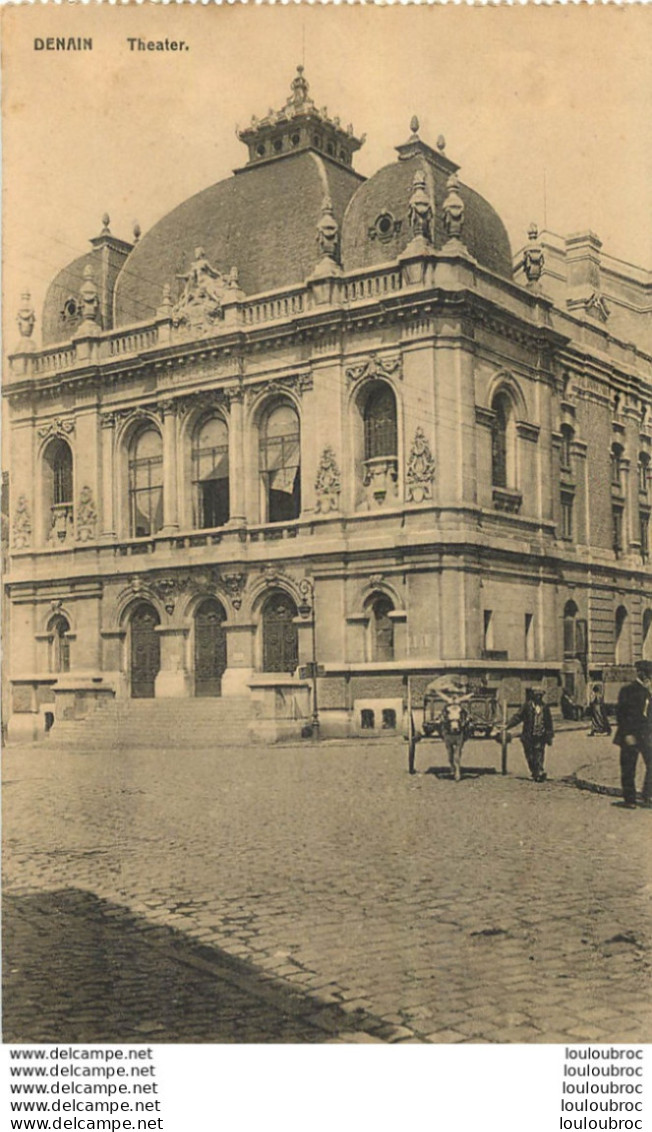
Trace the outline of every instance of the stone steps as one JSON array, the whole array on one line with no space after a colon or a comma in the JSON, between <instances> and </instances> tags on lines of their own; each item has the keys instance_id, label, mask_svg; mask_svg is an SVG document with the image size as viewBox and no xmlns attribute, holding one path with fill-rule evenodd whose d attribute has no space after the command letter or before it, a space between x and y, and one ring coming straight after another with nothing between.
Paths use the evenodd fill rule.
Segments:
<instances>
[{"instance_id":1,"label":"stone steps","mask_svg":"<svg viewBox=\"0 0 652 1132\"><path fill-rule=\"evenodd\" d=\"M117 701L98 709L82 720L65 720L56 722L48 734L48 741L53 745L75 748L160 747L179 749L191 747L239 746L249 742L248 724L255 715L255 706L249 698L212 699Z\"/></svg>"}]
</instances>

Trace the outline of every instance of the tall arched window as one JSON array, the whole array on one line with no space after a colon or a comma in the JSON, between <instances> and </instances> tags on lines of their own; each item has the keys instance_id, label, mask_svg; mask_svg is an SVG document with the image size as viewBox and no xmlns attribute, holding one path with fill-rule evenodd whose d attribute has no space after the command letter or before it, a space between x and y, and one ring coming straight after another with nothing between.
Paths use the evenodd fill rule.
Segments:
<instances>
[{"instance_id":1,"label":"tall arched window","mask_svg":"<svg viewBox=\"0 0 652 1132\"><path fill-rule=\"evenodd\" d=\"M194 525L199 529L223 526L229 520L229 471L228 432L226 422L220 417L212 416L200 423L194 434L192 450L192 476L194 488Z\"/></svg>"},{"instance_id":2,"label":"tall arched window","mask_svg":"<svg viewBox=\"0 0 652 1132\"><path fill-rule=\"evenodd\" d=\"M163 472L162 439L160 434L154 426L147 426L136 435L132 444L129 459L129 485L130 529L132 537L149 537L160 530L163 524Z\"/></svg>"},{"instance_id":3,"label":"tall arched window","mask_svg":"<svg viewBox=\"0 0 652 1132\"><path fill-rule=\"evenodd\" d=\"M515 488L516 472L515 445L516 436L514 416L512 402L507 393L501 392L494 396L491 406L494 415L492 423L492 447L491 451L492 481L493 486L501 488Z\"/></svg>"},{"instance_id":4,"label":"tall arched window","mask_svg":"<svg viewBox=\"0 0 652 1132\"><path fill-rule=\"evenodd\" d=\"M263 671L268 672L294 672L298 663L298 635L296 622L297 608L292 599L282 591L275 591L267 598L262 611L263 657Z\"/></svg>"},{"instance_id":5,"label":"tall arched window","mask_svg":"<svg viewBox=\"0 0 652 1132\"><path fill-rule=\"evenodd\" d=\"M626 665L632 663L631 630L630 621L626 607L621 605L617 609L615 615L615 644L614 651L616 664Z\"/></svg>"},{"instance_id":6,"label":"tall arched window","mask_svg":"<svg viewBox=\"0 0 652 1132\"><path fill-rule=\"evenodd\" d=\"M373 383L367 392L362 409L364 436L364 483L370 503L381 504L388 498L393 499L396 494L396 486L398 475L398 435L396 398L390 386L384 383Z\"/></svg>"},{"instance_id":7,"label":"tall arched window","mask_svg":"<svg viewBox=\"0 0 652 1132\"><path fill-rule=\"evenodd\" d=\"M611 448L610 459L610 472L611 486L616 492L621 493L623 488L622 479L622 462L624 451L623 446L617 443L613 443Z\"/></svg>"},{"instance_id":8,"label":"tall arched window","mask_svg":"<svg viewBox=\"0 0 652 1132\"><path fill-rule=\"evenodd\" d=\"M301 508L300 426L297 412L292 405L284 403L272 408L264 417L260 425L259 462L263 500L263 521L268 522L290 521L299 517Z\"/></svg>"},{"instance_id":9,"label":"tall arched window","mask_svg":"<svg viewBox=\"0 0 652 1132\"><path fill-rule=\"evenodd\" d=\"M369 645L370 659L374 661L388 661L394 659L394 624L390 616L394 609L393 603L388 596L381 594L371 599L368 607L370 616L369 625Z\"/></svg>"},{"instance_id":10,"label":"tall arched window","mask_svg":"<svg viewBox=\"0 0 652 1132\"><path fill-rule=\"evenodd\" d=\"M73 521L73 459L70 447L64 439L57 437L52 440L45 449L43 458L44 502L44 509L46 528L46 538L55 541L63 541L72 537Z\"/></svg>"},{"instance_id":11,"label":"tall arched window","mask_svg":"<svg viewBox=\"0 0 652 1132\"><path fill-rule=\"evenodd\" d=\"M61 615L57 615L51 622L49 628L51 634L50 643L50 670L54 673L67 673L70 669L70 644L68 636L70 629L67 619Z\"/></svg>"},{"instance_id":12,"label":"tall arched window","mask_svg":"<svg viewBox=\"0 0 652 1132\"><path fill-rule=\"evenodd\" d=\"M564 620L563 624L564 628L563 647L564 656L568 658L575 657L577 650L577 623L578 607L574 601L569 600L564 607Z\"/></svg>"}]
</instances>

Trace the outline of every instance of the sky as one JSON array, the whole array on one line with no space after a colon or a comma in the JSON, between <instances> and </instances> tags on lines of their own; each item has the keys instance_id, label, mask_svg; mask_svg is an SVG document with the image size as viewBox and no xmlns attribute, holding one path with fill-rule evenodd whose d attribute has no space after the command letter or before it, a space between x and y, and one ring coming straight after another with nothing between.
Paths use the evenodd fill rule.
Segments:
<instances>
[{"instance_id":1,"label":"sky","mask_svg":"<svg viewBox=\"0 0 652 1132\"><path fill-rule=\"evenodd\" d=\"M590 228L601 237L606 252L649 269L652 265L652 139L648 115L652 99L652 6L628 8L292 7L195 6L81 7L2 7L3 199L3 285L5 353L17 343L15 316L22 289L30 288L37 313L35 340L39 342L40 312L48 281L100 232L102 213L109 212L113 234L129 240L136 219L144 231L183 199L228 175L247 158L234 128L283 105L298 63L303 61L313 100L368 137L354 162L366 176L395 158L394 146L408 139L412 114L420 119L420 136L431 145L443 133L448 155L461 165L461 179L486 197L502 217L515 249L523 244L531 220L562 235ZM92 36L92 53L34 51L35 36ZM130 51L127 37L185 40L188 51Z\"/></svg>"}]
</instances>

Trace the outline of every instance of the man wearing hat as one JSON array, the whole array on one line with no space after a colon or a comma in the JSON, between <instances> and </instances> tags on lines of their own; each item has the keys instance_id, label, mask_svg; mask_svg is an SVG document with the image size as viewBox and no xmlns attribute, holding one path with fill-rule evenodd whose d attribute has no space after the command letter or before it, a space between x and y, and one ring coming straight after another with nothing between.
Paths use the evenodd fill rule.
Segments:
<instances>
[{"instance_id":1,"label":"man wearing hat","mask_svg":"<svg viewBox=\"0 0 652 1132\"><path fill-rule=\"evenodd\" d=\"M652 661L640 660L635 665L637 677L635 681L622 687L620 691L616 711L617 728L613 742L620 747L621 782L625 808L632 809L636 808L636 791L635 780L638 755L641 754L647 768L643 788L643 805L652 807L652 713L651 702L652 680Z\"/></svg>"},{"instance_id":2,"label":"man wearing hat","mask_svg":"<svg viewBox=\"0 0 652 1132\"><path fill-rule=\"evenodd\" d=\"M543 702L543 690L535 688L527 690L525 705L505 724L508 729L522 722L521 740L528 765L533 780L538 783L544 782L547 777L544 767L545 747L553 743L554 731L550 707Z\"/></svg>"}]
</instances>

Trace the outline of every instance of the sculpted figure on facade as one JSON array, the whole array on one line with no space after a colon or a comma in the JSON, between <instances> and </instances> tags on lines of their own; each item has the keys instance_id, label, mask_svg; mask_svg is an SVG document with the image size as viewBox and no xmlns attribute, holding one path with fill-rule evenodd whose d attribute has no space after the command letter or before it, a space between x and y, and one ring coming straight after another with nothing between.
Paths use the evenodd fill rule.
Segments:
<instances>
[{"instance_id":1,"label":"sculpted figure on facade","mask_svg":"<svg viewBox=\"0 0 652 1132\"><path fill-rule=\"evenodd\" d=\"M414 238L421 238L429 242L431 241L432 229L433 209L430 196L428 192L425 173L421 170L415 173L408 209L408 219Z\"/></svg>"},{"instance_id":2,"label":"sculpted figure on facade","mask_svg":"<svg viewBox=\"0 0 652 1132\"><path fill-rule=\"evenodd\" d=\"M64 437L69 435L74 431L75 423L73 418L62 418L58 417L42 426L38 430L38 435L42 440L51 435Z\"/></svg>"},{"instance_id":3,"label":"sculpted figure on facade","mask_svg":"<svg viewBox=\"0 0 652 1132\"><path fill-rule=\"evenodd\" d=\"M461 240L464 223L465 206L459 192L460 182L455 172L449 178L447 182L447 194L442 207L444 226L449 240Z\"/></svg>"},{"instance_id":4,"label":"sculpted figure on facade","mask_svg":"<svg viewBox=\"0 0 652 1132\"><path fill-rule=\"evenodd\" d=\"M84 281L80 289L79 295L80 303L80 311L83 322L99 322L100 310L100 302L98 289L93 277L93 270L90 264L87 264L84 269Z\"/></svg>"},{"instance_id":5,"label":"sculpted figure on facade","mask_svg":"<svg viewBox=\"0 0 652 1132\"><path fill-rule=\"evenodd\" d=\"M21 339L19 346L20 350L33 349L34 344L31 339L36 319L35 313L31 301L31 296L29 291L24 291L21 296L21 305L17 313L17 322Z\"/></svg>"},{"instance_id":6,"label":"sculpted figure on facade","mask_svg":"<svg viewBox=\"0 0 652 1132\"><path fill-rule=\"evenodd\" d=\"M435 464L428 441L423 430L419 425L416 431L407 465L406 481L407 485L407 498L409 502L421 503L432 498L432 483L435 472Z\"/></svg>"},{"instance_id":7,"label":"sculpted figure on facade","mask_svg":"<svg viewBox=\"0 0 652 1132\"><path fill-rule=\"evenodd\" d=\"M528 235L530 243L524 250L523 268L529 285L538 285L543 270L545 259L543 249L538 240L538 229L537 224L533 223L529 226Z\"/></svg>"},{"instance_id":8,"label":"sculpted figure on facade","mask_svg":"<svg viewBox=\"0 0 652 1132\"><path fill-rule=\"evenodd\" d=\"M319 251L322 258L330 259L334 262L339 262L339 228L334 216L332 203L330 197L326 196L323 203L321 214L317 227L317 242Z\"/></svg>"},{"instance_id":9,"label":"sculpted figure on facade","mask_svg":"<svg viewBox=\"0 0 652 1132\"><path fill-rule=\"evenodd\" d=\"M173 325L186 327L191 330L204 330L216 323L222 316L222 305L224 294L228 289L230 278L225 278L222 273L211 265L206 257L204 248L200 246L195 249L195 256L188 273L177 276L184 282L183 291L179 300L172 310Z\"/></svg>"},{"instance_id":10,"label":"sculpted figure on facade","mask_svg":"<svg viewBox=\"0 0 652 1132\"><path fill-rule=\"evenodd\" d=\"M315 490L317 498L316 507L317 512L327 513L338 509L341 486L341 477L333 449L327 446L324 450L319 462L315 484Z\"/></svg>"},{"instance_id":11,"label":"sculpted figure on facade","mask_svg":"<svg viewBox=\"0 0 652 1132\"><path fill-rule=\"evenodd\" d=\"M90 487L86 485L81 490L77 512L77 539L80 541L89 541L95 538L98 517Z\"/></svg>"},{"instance_id":12,"label":"sculpted figure on facade","mask_svg":"<svg viewBox=\"0 0 652 1132\"><path fill-rule=\"evenodd\" d=\"M14 516L13 529L13 544L16 549L21 549L31 546L32 527L30 513L26 497L20 494L17 504Z\"/></svg>"},{"instance_id":13,"label":"sculpted figure on facade","mask_svg":"<svg viewBox=\"0 0 652 1132\"><path fill-rule=\"evenodd\" d=\"M384 358L373 353L362 362L346 368L346 375L349 382L353 383L364 380L372 379L396 377L401 380L403 375L402 370L402 361L400 357Z\"/></svg>"}]
</instances>

